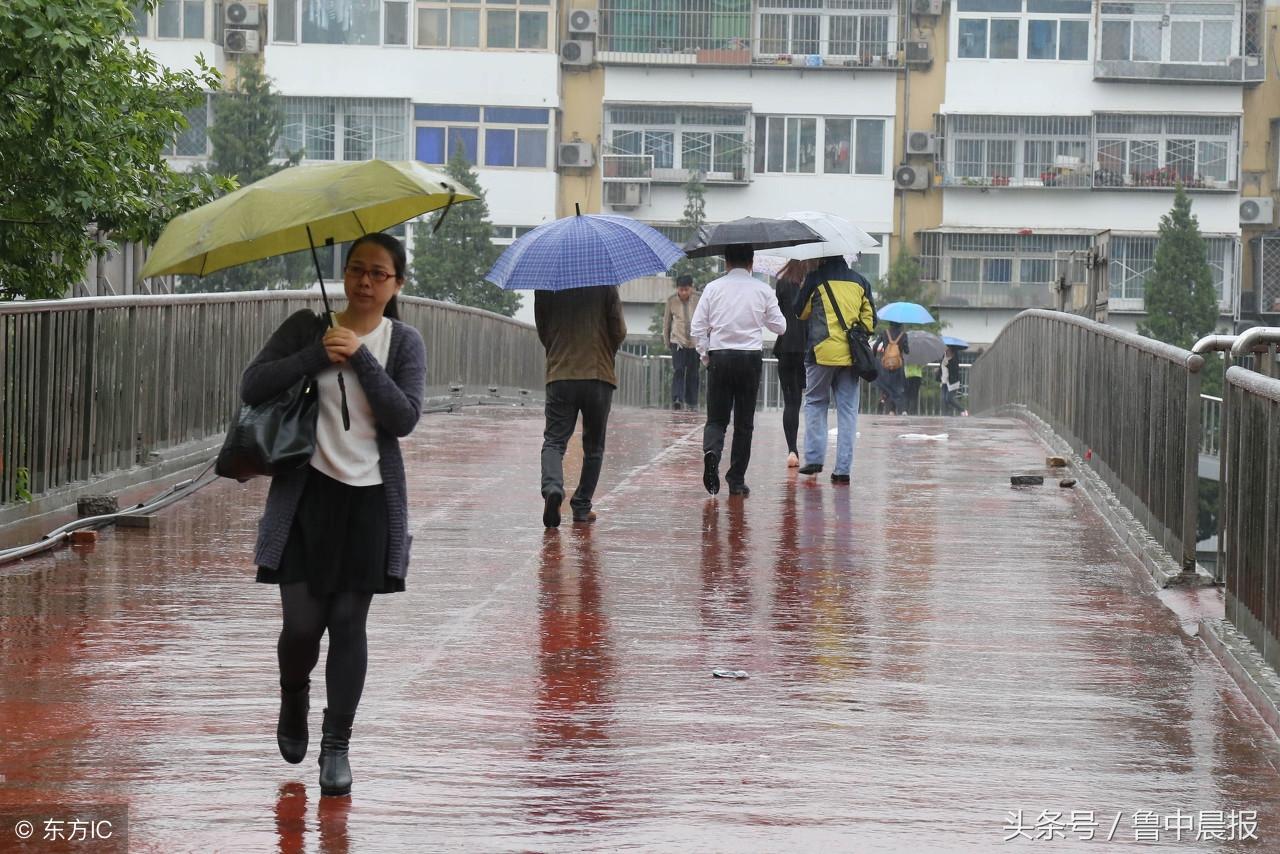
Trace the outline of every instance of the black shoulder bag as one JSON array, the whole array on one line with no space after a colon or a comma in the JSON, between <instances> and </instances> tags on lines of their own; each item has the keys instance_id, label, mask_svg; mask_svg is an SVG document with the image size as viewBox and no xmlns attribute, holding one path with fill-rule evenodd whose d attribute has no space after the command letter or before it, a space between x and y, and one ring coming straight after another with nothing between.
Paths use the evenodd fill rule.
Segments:
<instances>
[{"instance_id":1,"label":"black shoulder bag","mask_svg":"<svg viewBox=\"0 0 1280 854\"><path fill-rule=\"evenodd\" d=\"M824 278L823 285L837 318L845 334L851 356L853 370L859 377L868 382L874 381L879 374L870 346L867 333L860 327L851 327L846 323L828 280Z\"/></svg>"},{"instance_id":2,"label":"black shoulder bag","mask_svg":"<svg viewBox=\"0 0 1280 854\"><path fill-rule=\"evenodd\" d=\"M306 465L315 451L318 413L318 391L314 377L305 376L275 398L255 406L243 405L228 432L215 463L215 474L242 482L258 476L274 476Z\"/></svg>"}]
</instances>

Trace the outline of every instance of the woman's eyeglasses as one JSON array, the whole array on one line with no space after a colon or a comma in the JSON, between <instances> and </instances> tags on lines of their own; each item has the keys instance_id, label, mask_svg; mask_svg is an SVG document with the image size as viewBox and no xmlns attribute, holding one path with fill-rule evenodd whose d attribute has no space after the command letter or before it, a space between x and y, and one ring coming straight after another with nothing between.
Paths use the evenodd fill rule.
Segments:
<instances>
[{"instance_id":1,"label":"woman's eyeglasses","mask_svg":"<svg viewBox=\"0 0 1280 854\"><path fill-rule=\"evenodd\" d=\"M378 269L367 269L357 266L347 266L344 272L346 278L359 282L366 274L374 285L384 284L387 280L394 277L394 273Z\"/></svg>"}]
</instances>

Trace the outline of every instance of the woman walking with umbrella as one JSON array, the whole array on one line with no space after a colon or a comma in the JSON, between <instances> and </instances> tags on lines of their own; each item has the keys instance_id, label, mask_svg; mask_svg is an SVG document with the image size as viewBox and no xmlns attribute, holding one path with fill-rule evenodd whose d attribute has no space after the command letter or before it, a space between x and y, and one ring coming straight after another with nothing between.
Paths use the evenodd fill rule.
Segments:
<instances>
[{"instance_id":1,"label":"woman walking with umbrella","mask_svg":"<svg viewBox=\"0 0 1280 854\"><path fill-rule=\"evenodd\" d=\"M786 331L775 340L773 351L777 361L779 381L783 400L783 428L788 450L787 466L791 468L799 467L798 433L800 409L805 386L805 356L807 337L806 325L796 315L795 302L805 277L814 262L802 260L791 260L779 271L776 284L777 301L787 323Z\"/></svg>"},{"instance_id":2,"label":"woman walking with umbrella","mask_svg":"<svg viewBox=\"0 0 1280 854\"><path fill-rule=\"evenodd\" d=\"M277 645L282 697L277 734L281 755L291 763L301 762L307 752L310 675L318 659L321 637L328 631L329 647L325 673L327 704L323 715L319 783L323 795L349 795L352 781L347 749L367 670L366 622L373 595L403 591L409 552L405 475L398 440L415 429L425 386L425 349L418 330L396 319L395 299L405 279L406 251L396 238L376 232L357 239L351 246L343 273L348 306L336 315L337 326L327 329L308 309L294 314L279 327L243 374L240 395L249 406L268 401L306 376L315 376L320 398L315 452L308 466L273 477L255 551L259 582L279 584L284 623ZM347 414L343 414L337 382L342 367L357 380L346 384Z\"/></svg>"}]
</instances>

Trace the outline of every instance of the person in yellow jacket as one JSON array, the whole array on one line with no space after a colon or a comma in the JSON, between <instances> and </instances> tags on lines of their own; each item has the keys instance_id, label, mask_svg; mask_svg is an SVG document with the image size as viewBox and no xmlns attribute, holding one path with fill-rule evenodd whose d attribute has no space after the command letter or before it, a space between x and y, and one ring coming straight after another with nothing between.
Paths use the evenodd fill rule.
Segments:
<instances>
[{"instance_id":1,"label":"person in yellow jacket","mask_svg":"<svg viewBox=\"0 0 1280 854\"><path fill-rule=\"evenodd\" d=\"M848 484L853 461L859 401L859 381L852 367L853 362L845 332L846 327L857 325L869 334L876 322L870 284L863 276L850 268L842 256L823 258L820 265L808 275L796 299L796 315L807 324L806 383L804 413L804 464L799 470L800 474L811 475L822 471L827 449L827 411L834 396L837 413L836 461L830 480L836 484Z\"/></svg>"}]
</instances>

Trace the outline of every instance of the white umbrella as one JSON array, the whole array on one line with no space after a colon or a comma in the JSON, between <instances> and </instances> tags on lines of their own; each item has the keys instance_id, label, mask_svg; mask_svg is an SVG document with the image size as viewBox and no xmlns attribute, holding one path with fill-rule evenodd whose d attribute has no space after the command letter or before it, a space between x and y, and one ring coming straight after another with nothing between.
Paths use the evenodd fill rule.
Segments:
<instances>
[{"instance_id":1,"label":"white umbrella","mask_svg":"<svg viewBox=\"0 0 1280 854\"><path fill-rule=\"evenodd\" d=\"M845 218L834 214L812 211L793 211L785 214L782 218L798 221L810 227L825 239L821 242L809 243L794 246L760 250L758 254L768 255L797 260L807 260L838 255L849 256L879 246L878 242L868 234Z\"/></svg>"}]
</instances>

